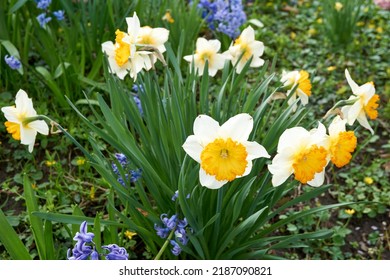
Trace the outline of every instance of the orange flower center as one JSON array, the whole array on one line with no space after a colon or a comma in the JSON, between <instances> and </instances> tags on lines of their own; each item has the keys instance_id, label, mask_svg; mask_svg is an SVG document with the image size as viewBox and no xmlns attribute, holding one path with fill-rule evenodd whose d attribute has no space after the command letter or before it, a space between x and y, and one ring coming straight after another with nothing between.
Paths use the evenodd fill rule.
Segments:
<instances>
[{"instance_id":1,"label":"orange flower center","mask_svg":"<svg viewBox=\"0 0 390 280\"><path fill-rule=\"evenodd\" d=\"M325 148L321 146L319 147L316 145L312 145L309 149L305 149L297 153L294 157L293 170L294 168L295 179L299 181L304 184L314 179L315 174L321 172L327 164L326 158L327 156L327 152Z\"/></svg>"},{"instance_id":2,"label":"orange flower center","mask_svg":"<svg viewBox=\"0 0 390 280\"><path fill-rule=\"evenodd\" d=\"M115 33L116 34L116 38L115 40L117 44L117 47L115 51L115 60L118 65L118 66L122 66L126 63L127 63L130 56L130 45L122 41L126 34L118 29Z\"/></svg>"},{"instance_id":3,"label":"orange flower center","mask_svg":"<svg viewBox=\"0 0 390 280\"><path fill-rule=\"evenodd\" d=\"M20 124L12 122L6 121L5 124L8 134L9 132L15 140L19 140L21 139Z\"/></svg>"},{"instance_id":4,"label":"orange flower center","mask_svg":"<svg viewBox=\"0 0 390 280\"><path fill-rule=\"evenodd\" d=\"M299 72L300 76L300 77L298 81L298 88L308 96L311 96L311 90L312 86L309 77L309 73L306 71L302 70Z\"/></svg>"},{"instance_id":5,"label":"orange flower center","mask_svg":"<svg viewBox=\"0 0 390 280\"><path fill-rule=\"evenodd\" d=\"M352 130L347 132L340 132L338 136L332 139L331 140L330 148L331 160L336 166L340 168L344 166L349 163L352 157L351 153L354 151L357 145L357 139Z\"/></svg>"},{"instance_id":6,"label":"orange flower center","mask_svg":"<svg viewBox=\"0 0 390 280\"><path fill-rule=\"evenodd\" d=\"M379 105L378 103L380 99L379 96L380 95L375 94L368 102L364 107L364 110L368 117L373 120L374 119L376 119L378 115L378 113L377 109Z\"/></svg>"},{"instance_id":7,"label":"orange flower center","mask_svg":"<svg viewBox=\"0 0 390 280\"><path fill-rule=\"evenodd\" d=\"M248 163L246 159L248 154L245 146L238 142L234 141L230 138L225 139L217 138L212 142L207 145L204 149L201 154L201 168L203 168L207 174L214 176L219 181L227 180L230 181L234 180L238 176L243 175Z\"/></svg>"}]
</instances>

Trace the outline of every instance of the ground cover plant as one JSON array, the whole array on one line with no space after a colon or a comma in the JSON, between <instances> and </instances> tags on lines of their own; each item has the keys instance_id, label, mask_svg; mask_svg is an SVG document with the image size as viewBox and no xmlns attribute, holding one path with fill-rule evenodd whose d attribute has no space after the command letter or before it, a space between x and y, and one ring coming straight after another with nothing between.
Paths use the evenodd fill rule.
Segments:
<instances>
[{"instance_id":1,"label":"ground cover plant","mask_svg":"<svg viewBox=\"0 0 390 280\"><path fill-rule=\"evenodd\" d=\"M0 259L386 259L390 258L389 105L388 19L387 5L366 1L151 1L9 1L0 3L0 101L1 113L0 180Z\"/></svg>"}]
</instances>

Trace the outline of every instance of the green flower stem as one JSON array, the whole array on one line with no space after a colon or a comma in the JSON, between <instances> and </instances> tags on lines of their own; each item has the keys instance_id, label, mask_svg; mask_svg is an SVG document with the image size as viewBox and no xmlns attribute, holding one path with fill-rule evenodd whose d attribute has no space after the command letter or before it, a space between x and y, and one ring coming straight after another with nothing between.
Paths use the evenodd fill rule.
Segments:
<instances>
[{"instance_id":1,"label":"green flower stem","mask_svg":"<svg viewBox=\"0 0 390 280\"><path fill-rule=\"evenodd\" d=\"M176 229L176 226L170 233L165 242L156 256L154 260L159 260L161 256L167 247Z\"/></svg>"},{"instance_id":2,"label":"green flower stem","mask_svg":"<svg viewBox=\"0 0 390 280\"><path fill-rule=\"evenodd\" d=\"M67 136L88 158L90 161L95 162L95 161L90 155L86 149L69 133L68 133L66 129L65 129L59 124L47 116L43 115L38 115L34 117L26 118L23 123L23 124L27 124L30 122L38 120L43 120L50 123L50 124L53 128L54 126Z\"/></svg>"},{"instance_id":3,"label":"green flower stem","mask_svg":"<svg viewBox=\"0 0 390 280\"><path fill-rule=\"evenodd\" d=\"M336 109L341 107L344 106L348 105L352 105L360 99L358 98L353 98L355 99L345 100L341 100L336 103L335 104L329 111L328 109L328 111L323 118L324 119L325 119L334 114L338 114L337 113Z\"/></svg>"}]
</instances>

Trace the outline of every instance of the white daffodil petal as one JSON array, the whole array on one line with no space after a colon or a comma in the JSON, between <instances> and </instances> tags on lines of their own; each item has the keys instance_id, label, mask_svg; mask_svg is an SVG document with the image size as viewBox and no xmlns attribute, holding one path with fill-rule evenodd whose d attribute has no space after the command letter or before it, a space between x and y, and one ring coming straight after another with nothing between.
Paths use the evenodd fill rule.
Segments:
<instances>
[{"instance_id":1,"label":"white daffodil petal","mask_svg":"<svg viewBox=\"0 0 390 280\"><path fill-rule=\"evenodd\" d=\"M21 129L20 134L21 132L21 144L28 145L35 142L36 134L37 136L37 132L36 130L32 128L26 127L23 126Z\"/></svg>"},{"instance_id":2,"label":"white daffodil petal","mask_svg":"<svg viewBox=\"0 0 390 280\"><path fill-rule=\"evenodd\" d=\"M38 120L28 123L28 127L29 127L44 135L48 135L49 133L49 128L46 122L42 120Z\"/></svg>"},{"instance_id":3,"label":"white daffodil petal","mask_svg":"<svg viewBox=\"0 0 390 280\"><path fill-rule=\"evenodd\" d=\"M217 135L218 131L220 128L219 123L212 118L206 115L200 115L195 119L194 123L194 127L193 128L194 134L198 139L200 143L202 146L206 146L209 142L213 141Z\"/></svg>"},{"instance_id":4,"label":"white daffodil petal","mask_svg":"<svg viewBox=\"0 0 390 280\"><path fill-rule=\"evenodd\" d=\"M253 119L249 114L243 113L235 116L226 121L221 127L219 133L219 135L223 138L229 138L229 137L236 141L242 142L247 140L253 128Z\"/></svg>"},{"instance_id":5,"label":"white daffodil petal","mask_svg":"<svg viewBox=\"0 0 390 280\"><path fill-rule=\"evenodd\" d=\"M345 106L349 108L348 109L343 111L343 108L342 110L343 114L344 112L346 113L346 117L349 125L353 125L356 120L363 109L361 104L359 101L350 106ZM344 116L345 118L345 115Z\"/></svg>"},{"instance_id":6,"label":"white daffodil petal","mask_svg":"<svg viewBox=\"0 0 390 280\"><path fill-rule=\"evenodd\" d=\"M318 187L322 185L323 185L325 177L325 170L319 173L316 173L314 177L311 181L307 182L307 184L313 187Z\"/></svg>"},{"instance_id":7,"label":"white daffodil petal","mask_svg":"<svg viewBox=\"0 0 390 280\"><path fill-rule=\"evenodd\" d=\"M258 143L253 141L254 142L249 142L249 141L245 143L245 146L248 154L247 159L247 160L251 160L262 157L266 158L270 158L270 156L264 147Z\"/></svg>"},{"instance_id":8,"label":"white daffodil petal","mask_svg":"<svg viewBox=\"0 0 390 280\"><path fill-rule=\"evenodd\" d=\"M228 182L227 180L221 181L216 180L215 177L215 176L208 175L201 167L199 173L200 183L201 185L210 189L218 189Z\"/></svg>"},{"instance_id":9,"label":"white daffodil petal","mask_svg":"<svg viewBox=\"0 0 390 280\"><path fill-rule=\"evenodd\" d=\"M307 130L302 127L292 127L294 128L286 129L280 137L277 149L277 152L280 153L287 148L292 147L298 147L302 145L306 145L307 144L309 140L310 134Z\"/></svg>"},{"instance_id":10,"label":"white daffodil petal","mask_svg":"<svg viewBox=\"0 0 390 280\"><path fill-rule=\"evenodd\" d=\"M269 172L273 175L272 180L272 184L274 187L278 186L282 184L289 178L292 173L293 175L293 168L292 170L290 159L281 153L279 154L278 154L273 158L272 163L268 166Z\"/></svg>"},{"instance_id":11,"label":"white daffodil petal","mask_svg":"<svg viewBox=\"0 0 390 280\"><path fill-rule=\"evenodd\" d=\"M372 133L370 134L374 134L374 132L370 125L364 112L365 111L361 111L357 118L357 120L361 126L362 126L367 129Z\"/></svg>"},{"instance_id":12,"label":"white daffodil petal","mask_svg":"<svg viewBox=\"0 0 390 280\"><path fill-rule=\"evenodd\" d=\"M358 93L359 87L356 83L357 82L353 81L350 75L348 70L346 68L345 70L345 75L348 83L351 88L353 93L356 94L357 91Z\"/></svg>"},{"instance_id":13,"label":"white daffodil petal","mask_svg":"<svg viewBox=\"0 0 390 280\"><path fill-rule=\"evenodd\" d=\"M346 131L346 122L348 121L341 119L341 117L340 116L336 116L332 121L328 128L330 137L331 136L335 136L342 132Z\"/></svg>"},{"instance_id":14,"label":"white daffodil petal","mask_svg":"<svg viewBox=\"0 0 390 280\"><path fill-rule=\"evenodd\" d=\"M8 121L16 123L20 123L20 121L18 117L19 112L18 111L15 106L9 106L1 108L1 110L4 114L5 117Z\"/></svg>"},{"instance_id":15,"label":"white daffodil petal","mask_svg":"<svg viewBox=\"0 0 390 280\"><path fill-rule=\"evenodd\" d=\"M251 172L253 165L252 161L250 160L248 160L247 166L242 176L237 176L237 178L239 178L247 175Z\"/></svg>"},{"instance_id":16,"label":"white daffodil petal","mask_svg":"<svg viewBox=\"0 0 390 280\"><path fill-rule=\"evenodd\" d=\"M195 135L192 135L188 136L185 142L182 146L186 153L192 158L199 163L201 162L200 156L204 147L202 147L198 140L198 139Z\"/></svg>"}]
</instances>

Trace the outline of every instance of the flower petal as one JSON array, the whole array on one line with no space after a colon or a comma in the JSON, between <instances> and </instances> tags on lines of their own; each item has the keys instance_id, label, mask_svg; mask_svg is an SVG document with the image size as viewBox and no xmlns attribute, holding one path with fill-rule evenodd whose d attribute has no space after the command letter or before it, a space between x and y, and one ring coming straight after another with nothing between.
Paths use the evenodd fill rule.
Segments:
<instances>
[{"instance_id":1,"label":"flower petal","mask_svg":"<svg viewBox=\"0 0 390 280\"><path fill-rule=\"evenodd\" d=\"M201 162L200 156L203 150L203 148L201 144L199 143L198 138L194 135L190 135L182 146L186 153L192 158L199 163Z\"/></svg>"},{"instance_id":2,"label":"flower petal","mask_svg":"<svg viewBox=\"0 0 390 280\"><path fill-rule=\"evenodd\" d=\"M357 118L357 120L361 126L362 126L370 131L373 136L374 132L370 125L368 121L365 113L363 112L365 111L361 111Z\"/></svg>"},{"instance_id":3,"label":"flower petal","mask_svg":"<svg viewBox=\"0 0 390 280\"><path fill-rule=\"evenodd\" d=\"M351 88L353 93L356 94L358 92L359 88L359 86L354 82L356 81L353 81L347 69L345 69L345 75L348 83Z\"/></svg>"},{"instance_id":4,"label":"flower petal","mask_svg":"<svg viewBox=\"0 0 390 280\"><path fill-rule=\"evenodd\" d=\"M37 132L35 129L23 126L21 126L21 144L28 145L35 142L35 137L36 139Z\"/></svg>"},{"instance_id":5,"label":"flower petal","mask_svg":"<svg viewBox=\"0 0 390 280\"><path fill-rule=\"evenodd\" d=\"M246 141L248 142L244 143L245 146L248 154L247 159L248 160L250 161L254 159L262 157L266 158L270 158L270 156L264 147L258 143L253 141L253 142Z\"/></svg>"},{"instance_id":6,"label":"flower petal","mask_svg":"<svg viewBox=\"0 0 390 280\"><path fill-rule=\"evenodd\" d=\"M227 180L221 181L216 180L215 176L208 175L202 168L200 168L199 173L200 184L205 187L209 188L210 189L218 189L228 182Z\"/></svg>"},{"instance_id":7,"label":"flower petal","mask_svg":"<svg viewBox=\"0 0 390 280\"><path fill-rule=\"evenodd\" d=\"M251 132L253 128L253 119L249 114L243 113L230 118L230 119L225 122L221 127L218 135L225 139L230 137L233 140L240 142L244 142L248 139Z\"/></svg>"},{"instance_id":8,"label":"flower petal","mask_svg":"<svg viewBox=\"0 0 390 280\"><path fill-rule=\"evenodd\" d=\"M322 185L323 185L325 177L325 167L324 170L322 172L318 173L316 173L314 177L311 181L307 182L307 184L313 187L318 187Z\"/></svg>"},{"instance_id":9,"label":"flower petal","mask_svg":"<svg viewBox=\"0 0 390 280\"><path fill-rule=\"evenodd\" d=\"M268 165L268 168L270 172L273 176L272 177L272 185L275 187L280 185L284 183L293 172L292 164L291 163L289 157L287 157L281 153L275 156L272 161L272 164Z\"/></svg>"},{"instance_id":10,"label":"flower petal","mask_svg":"<svg viewBox=\"0 0 390 280\"><path fill-rule=\"evenodd\" d=\"M49 131L49 130L48 126L46 122L42 120L38 120L28 123L28 126L33 129L34 129L38 132L44 135L48 135Z\"/></svg>"},{"instance_id":11,"label":"flower petal","mask_svg":"<svg viewBox=\"0 0 390 280\"><path fill-rule=\"evenodd\" d=\"M194 124L193 131L199 142L203 147L205 146L212 141L217 137L218 131L220 128L219 123L212 118L206 115L200 115L195 119Z\"/></svg>"}]
</instances>

